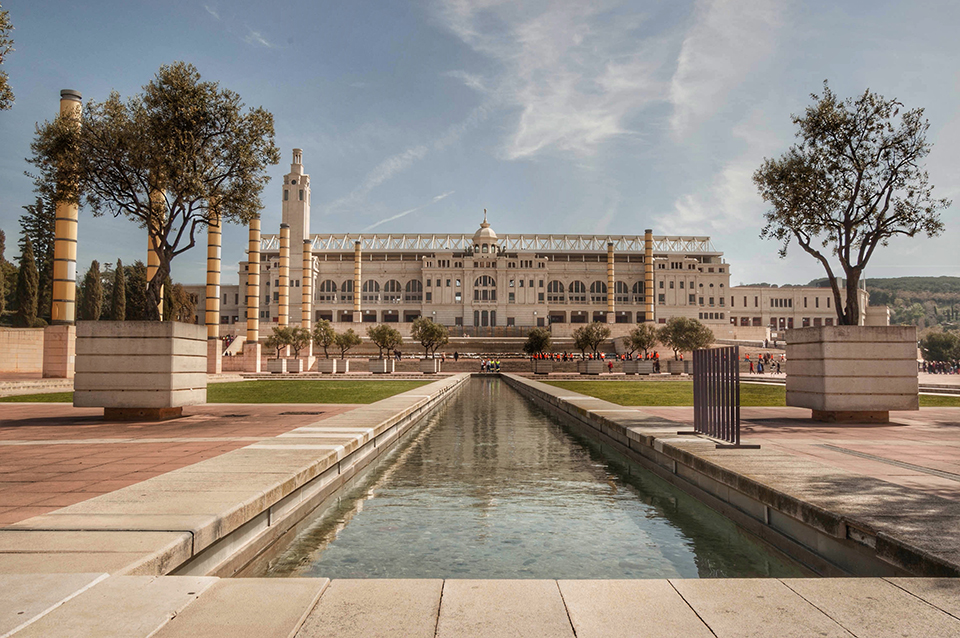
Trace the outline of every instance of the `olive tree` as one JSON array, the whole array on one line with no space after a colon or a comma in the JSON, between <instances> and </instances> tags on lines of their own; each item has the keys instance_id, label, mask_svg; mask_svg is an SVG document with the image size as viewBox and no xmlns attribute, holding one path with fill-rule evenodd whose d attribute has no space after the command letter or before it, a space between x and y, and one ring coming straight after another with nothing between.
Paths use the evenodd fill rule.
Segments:
<instances>
[{"instance_id":1,"label":"olive tree","mask_svg":"<svg viewBox=\"0 0 960 638\"><path fill-rule=\"evenodd\" d=\"M550 350L552 337L551 333L548 329L541 327L534 327L528 334L526 342L522 346L523 352L532 355L544 353Z\"/></svg>"},{"instance_id":2,"label":"olive tree","mask_svg":"<svg viewBox=\"0 0 960 638\"><path fill-rule=\"evenodd\" d=\"M355 333L353 329L350 328L344 332L336 333L334 341L335 345L340 349L341 359L345 359L346 352L353 348L361 344L361 337Z\"/></svg>"},{"instance_id":3,"label":"olive tree","mask_svg":"<svg viewBox=\"0 0 960 638\"><path fill-rule=\"evenodd\" d=\"M245 110L238 94L220 87L216 82L202 81L196 68L180 61L162 67L141 93L124 102L115 91L103 103L89 102L83 110L78 127L74 116L62 116L38 126L30 160L39 174L33 176L42 194L57 202L85 203L96 217L106 213L130 218L152 236L159 265L146 290L145 319L158 320L162 286L169 274L172 259L195 246L198 234L208 226L231 222L245 224L257 217L262 206L259 196L268 179L265 167L279 162L279 151L274 142L273 115L261 108Z\"/></svg>"},{"instance_id":4,"label":"olive tree","mask_svg":"<svg viewBox=\"0 0 960 638\"><path fill-rule=\"evenodd\" d=\"M623 337L623 344L631 356L638 350L642 350L645 358L649 352L658 342L658 333L654 325L647 323L643 323L634 328L627 336Z\"/></svg>"},{"instance_id":5,"label":"olive tree","mask_svg":"<svg viewBox=\"0 0 960 638\"><path fill-rule=\"evenodd\" d=\"M607 325L599 322L595 322L581 327L572 332L575 346L585 356L586 350L591 350L594 355L598 355L600 346L604 341L610 337L611 331Z\"/></svg>"},{"instance_id":6,"label":"olive tree","mask_svg":"<svg viewBox=\"0 0 960 638\"><path fill-rule=\"evenodd\" d=\"M433 322L430 318L421 317L415 320L412 327L411 334L412 338L421 344L425 351L425 357L434 359L437 348L441 347L449 343L449 334L447 328L441 324Z\"/></svg>"},{"instance_id":7,"label":"olive tree","mask_svg":"<svg viewBox=\"0 0 960 638\"><path fill-rule=\"evenodd\" d=\"M272 333L265 341L264 345L268 348L276 350L277 354L276 358L279 359L282 357L282 350L291 345L292 339L291 329L289 326L277 327L272 328Z\"/></svg>"},{"instance_id":8,"label":"olive tree","mask_svg":"<svg viewBox=\"0 0 960 638\"><path fill-rule=\"evenodd\" d=\"M368 327L366 332L371 341L379 348L379 359L384 359L384 349L388 354L402 343L402 336L399 331L385 324L379 324L381 325Z\"/></svg>"},{"instance_id":9,"label":"olive tree","mask_svg":"<svg viewBox=\"0 0 960 638\"><path fill-rule=\"evenodd\" d=\"M714 342L714 336L711 330L698 320L685 317L672 317L658 331L658 341L674 350L674 360L679 360L681 352L690 351L706 347Z\"/></svg>"},{"instance_id":10,"label":"olive tree","mask_svg":"<svg viewBox=\"0 0 960 638\"><path fill-rule=\"evenodd\" d=\"M290 340L289 344L293 351L294 358L298 358L301 350L310 344L313 336L311 331L301 326L294 326L289 328L290 334Z\"/></svg>"},{"instance_id":11,"label":"olive tree","mask_svg":"<svg viewBox=\"0 0 960 638\"><path fill-rule=\"evenodd\" d=\"M953 332L946 331L944 332L933 332L925 336L920 343L921 351L924 359L928 361L948 361L960 358L960 335Z\"/></svg>"},{"instance_id":12,"label":"olive tree","mask_svg":"<svg viewBox=\"0 0 960 638\"><path fill-rule=\"evenodd\" d=\"M930 237L939 235L944 227L938 212L951 204L947 199L936 199L922 162L932 149L926 138L929 125L920 108L900 112L904 105L895 99L888 99L867 90L857 98L839 99L824 82L823 95L812 94L813 103L802 116L791 116L800 141L778 159L766 159L752 177L763 199L770 205L760 237L774 239L781 243L780 254L784 258L792 240L825 268L833 292L839 325L859 325L860 317L858 290L863 271L878 246L885 246L895 235L912 237L921 232ZM843 294L831 261L838 261L847 285Z\"/></svg>"},{"instance_id":13,"label":"olive tree","mask_svg":"<svg viewBox=\"0 0 960 638\"><path fill-rule=\"evenodd\" d=\"M335 344L336 334L329 320L321 319L314 325L313 332L313 343L317 346L322 347L324 352L325 358L329 359L328 348Z\"/></svg>"}]
</instances>

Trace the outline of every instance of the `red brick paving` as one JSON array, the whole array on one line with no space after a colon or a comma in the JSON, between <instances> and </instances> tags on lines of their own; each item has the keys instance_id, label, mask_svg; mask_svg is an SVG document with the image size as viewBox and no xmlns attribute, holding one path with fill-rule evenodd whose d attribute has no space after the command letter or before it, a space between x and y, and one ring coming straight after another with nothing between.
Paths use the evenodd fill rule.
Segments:
<instances>
[{"instance_id":1,"label":"red brick paving","mask_svg":"<svg viewBox=\"0 0 960 638\"><path fill-rule=\"evenodd\" d=\"M74 408L67 404L0 404L0 527L67 506L251 444L256 439L273 437L288 431L353 409L355 405L237 404L218 404L185 408L186 417L160 423L138 422L123 423L103 421L101 408ZM285 412L319 412L323 414L280 415ZM144 441L150 439L187 439L170 441Z\"/></svg>"},{"instance_id":2,"label":"red brick paving","mask_svg":"<svg viewBox=\"0 0 960 638\"><path fill-rule=\"evenodd\" d=\"M837 425L811 421L809 409L785 407L743 407L741 412L743 440L777 448L802 456L811 457L825 464L912 488L945 498L960 500L960 481L909 468L904 468L877 460L858 457L821 446L825 444L960 476L960 408L923 408L919 411L891 412L891 424L855 424ZM644 412L692 425L693 413L690 407L640 407Z\"/></svg>"}]
</instances>

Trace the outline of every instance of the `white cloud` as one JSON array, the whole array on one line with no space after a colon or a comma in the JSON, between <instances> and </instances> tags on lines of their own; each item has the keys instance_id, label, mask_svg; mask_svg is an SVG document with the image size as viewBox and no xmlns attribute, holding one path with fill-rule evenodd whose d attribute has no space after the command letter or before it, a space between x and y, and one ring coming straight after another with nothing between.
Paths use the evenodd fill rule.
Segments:
<instances>
[{"instance_id":1,"label":"white cloud","mask_svg":"<svg viewBox=\"0 0 960 638\"><path fill-rule=\"evenodd\" d=\"M780 0L698 0L695 12L695 22L684 39L669 90L670 100L674 108L671 124L675 134L681 136L711 115L724 100L729 91L742 82L772 52L785 8Z\"/></svg>"},{"instance_id":2,"label":"white cloud","mask_svg":"<svg viewBox=\"0 0 960 638\"><path fill-rule=\"evenodd\" d=\"M584 156L595 153L599 145L612 138L636 134L625 126L626 118L649 104L661 100L667 88L663 69L666 48L661 38L644 40L638 36L638 29L643 23L642 16L626 13L612 2L578 2L518 3L487 1L446 0L442 5L440 19L447 28L475 50L495 60L500 70L491 80L461 71L450 72L465 84L492 97L496 103L519 109L519 117L501 152L507 160L529 157L551 148Z\"/></svg>"},{"instance_id":3,"label":"white cloud","mask_svg":"<svg viewBox=\"0 0 960 638\"><path fill-rule=\"evenodd\" d=\"M396 220L423 209L446 198L454 193L456 191L449 191L433 197L431 201L427 203L414 208L409 209L381 220L363 229L362 232L366 232L389 222Z\"/></svg>"},{"instance_id":4,"label":"white cloud","mask_svg":"<svg viewBox=\"0 0 960 638\"><path fill-rule=\"evenodd\" d=\"M257 46L261 46L267 48L272 48L275 46L269 41L259 32L248 27L248 32L244 39L246 43Z\"/></svg>"},{"instance_id":5,"label":"white cloud","mask_svg":"<svg viewBox=\"0 0 960 638\"><path fill-rule=\"evenodd\" d=\"M208 4L204 4L203 7L208 13L210 15L217 20L220 20L221 18L216 8Z\"/></svg>"}]
</instances>

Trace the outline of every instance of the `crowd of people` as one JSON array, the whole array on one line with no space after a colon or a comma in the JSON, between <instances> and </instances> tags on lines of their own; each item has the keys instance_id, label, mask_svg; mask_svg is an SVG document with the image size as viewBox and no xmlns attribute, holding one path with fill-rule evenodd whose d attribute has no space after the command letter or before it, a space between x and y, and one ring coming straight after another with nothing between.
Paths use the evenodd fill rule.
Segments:
<instances>
[{"instance_id":1,"label":"crowd of people","mask_svg":"<svg viewBox=\"0 0 960 638\"><path fill-rule=\"evenodd\" d=\"M954 360L950 361L923 361L920 365L920 371L925 373L936 374L960 374L960 360Z\"/></svg>"},{"instance_id":2,"label":"crowd of people","mask_svg":"<svg viewBox=\"0 0 960 638\"><path fill-rule=\"evenodd\" d=\"M755 359L751 359L749 354L744 354L744 360L749 366L749 373L763 374L764 372L780 374L782 365L786 360L785 354L781 353L777 356L768 352L766 353L760 353Z\"/></svg>"}]
</instances>

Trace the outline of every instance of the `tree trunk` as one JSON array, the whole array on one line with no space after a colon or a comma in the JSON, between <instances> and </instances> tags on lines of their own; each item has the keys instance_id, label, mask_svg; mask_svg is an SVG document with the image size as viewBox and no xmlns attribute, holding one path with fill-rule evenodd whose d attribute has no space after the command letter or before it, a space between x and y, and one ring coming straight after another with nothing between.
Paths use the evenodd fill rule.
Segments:
<instances>
[{"instance_id":1,"label":"tree trunk","mask_svg":"<svg viewBox=\"0 0 960 638\"><path fill-rule=\"evenodd\" d=\"M846 283L846 307L844 312L845 318L844 325L860 325L860 313L858 289L859 288L860 272L855 270L849 274Z\"/></svg>"},{"instance_id":2,"label":"tree trunk","mask_svg":"<svg viewBox=\"0 0 960 638\"><path fill-rule=\"evenodd\" d=\"M152 280L148 281L146 293L146 306L144 310L144 317L146 321L160 321L160 304L162 300L162 295L161 291L164 282L168 276L170 267L169 262L165 257L162 251L157 251L160 262Z\"/></svg>"}]
</instances>

